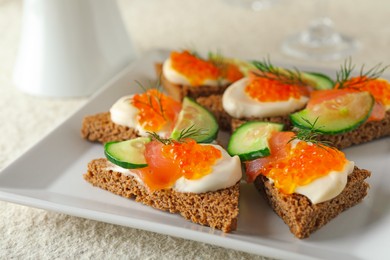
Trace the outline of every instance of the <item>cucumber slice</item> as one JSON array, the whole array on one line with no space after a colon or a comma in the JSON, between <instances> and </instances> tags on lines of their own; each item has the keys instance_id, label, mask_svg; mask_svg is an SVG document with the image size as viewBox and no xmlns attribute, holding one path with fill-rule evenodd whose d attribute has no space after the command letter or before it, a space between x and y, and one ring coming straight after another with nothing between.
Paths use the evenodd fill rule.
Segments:
<instances>
[{"instance_id":1,"label":"cucumber slice","mask_svg":"<svg viewBox=\"0 0 390 260\"><path fill-rule=\"evenodd\" d=\"M318 90L331 89L333 88L335 83L334 82L330 77L324 74L315 72L302 72L302 79L306 81L308 81L309 85L313 87L314 89Z\"/></svg>"},{"instance_id":2,"label":"cucumber slice","mask_svg":"<svg viewBox=\"0 0 390 260\"><path fill-rule=\"evenodd\" d=\"M321 103L314 106L309 109L307 108L298 112L294 113L290 115L291 120L296 127L307 129L311 129L315 122L316 131L326 134L338 134L347 132L355 129L365 122L368 118L374 105L375 100L369 92L353 92L337 97L337 99L326 100Z\"/></svg>"},{"instance_id":3,"label":"cucumber slice","mask_svg":"<svg viewBox=\"0 0 390 260\"><path fill-rule=\"evenodd\" d=\"M252 160L257 158L266 156L270 155L270 150L269 146L268 141L272 133L276 131L283 131L283 124L256 121L251 121L243 124L234 131L228 143L227 151L231 155L238 155L242 161Z\"/></svg>"},{"instance_id":4,"label":"cucumber slice","mask_svg":"<svg viewBox=\"0 0 390 260\"><path fill-rule=\"evenodd\" d=\"M147 164L144 155L145 145L151 141L151 139L147 137L141 137L133 139L124 141L114 142L109 142L104 145L104 151L107 159L111 162L123 168L129 169L142 168L147 166Z\"/></svg>"},{"instance_id":5,"label":"cucumber slice","mask_svg":"<svg viewBox=\"0 0 390 260\"><path fill-rule=\"evenodd\" d=\"M182 131L191 127L194 129L201 129L201 134L197 135L192 138L199 143L209 143L215 140L219 131L219 127L215 117L205 108L192 99L187 97L184 97L182 105L182 109L179 114L178 119L175 125L170 137L175 140L179 138Z\"/></svg>"}]
</instances>

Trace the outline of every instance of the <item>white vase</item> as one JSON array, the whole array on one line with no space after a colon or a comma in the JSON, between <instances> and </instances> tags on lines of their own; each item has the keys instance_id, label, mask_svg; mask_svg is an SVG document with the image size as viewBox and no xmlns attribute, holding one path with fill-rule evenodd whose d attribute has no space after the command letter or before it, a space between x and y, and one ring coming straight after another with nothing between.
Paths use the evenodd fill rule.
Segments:
<instances>
[{"instance_id":1,"label":"white vase","mask_svg":"<svg viewBox=\"0 0 390 260\"><path fill-rule=\"evenodd\" d=\"M115 1L111 0L24 0L24 7L22 21L22 29L19 50L14 70L14 83L21 90L32 95L52 97L74 97L91 95L105 82L117 72L130 63L135 58L135 53L128 36Z\"/></svg>"}]
</instances>

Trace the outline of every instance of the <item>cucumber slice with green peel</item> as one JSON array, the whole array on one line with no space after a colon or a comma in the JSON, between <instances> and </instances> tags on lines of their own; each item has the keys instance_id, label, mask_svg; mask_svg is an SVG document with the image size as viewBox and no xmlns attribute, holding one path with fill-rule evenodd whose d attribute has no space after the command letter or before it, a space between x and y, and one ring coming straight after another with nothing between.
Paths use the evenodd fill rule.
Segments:
<instances>
[{"instance_id":1,"label":"cucumber slice with green peel","mask_svg":"<svg viewBox=\"0 0 390 260\"><path fill-rule=\"evenodd\" d=\"M183 131L190 128L193 130L199 130L199 134L190 137L199 143L209 143L215 140L219 131L219 127L216 119L214 115L205 108L192 99L185 96L182 103L182 109L178 115L178 119L171 134L170 138L177 140L180 138Z\"/></svg>"},{"instance_id":2,"label":"cucumber slice with green peel","mask_svg":"<svg viewBox=\"0 0 390 260\"><path fill-rule=\"evenodd\" d=\"M330 77L324 74L315 72L302 72L301 76L304 81L307 81L310 86L311 86L316 90L332 89L333 88L335 83L334 82Z\"/></svg>"},{"instance_id":3,"label":"cucumber slice with green peel","mask_svg":"<svg viewBox=\"0 0 390 260\"><path fill-rule=\"evenodd\" d=\"M270 155L270 150L268 141L272 133L276 131L283 131L283 124L257 121L251 121L243 124L236 129L233 133L228 143L227 151L231 156L238 155L242 161L253 160L260 157L264 157Z\"/></svg>"},{"instance_id":4,"label":"cucumber slice with green peel","mask_svg":"<svg viewBox=\"0 0 390 260\"><path fill-rule=\"evenodd\" d=\"M320 133L327 134L341 134L356 129L367 120L374 106L375 100L369 92L353 92L337 97L336 99L326 100L320 103L290 115L290 118L294 126L305 129L312 129L315 123L315 130Z\"/></svg>"},{"instance_id":5,"label":"cucumber slice with green peel","mask_svg":"<svg viewBox=\"0 0 390 260\"><path fill-rule=\"evenodd\" d=\"M144 156L145 145L151 141L151 139L147 137L140 137L133 139L124 141L114 142L109 142L104 145L104 151L107 159L111 162L123 168L130 169L142 168L148 166Z\"/></svg>"}]
</instances>

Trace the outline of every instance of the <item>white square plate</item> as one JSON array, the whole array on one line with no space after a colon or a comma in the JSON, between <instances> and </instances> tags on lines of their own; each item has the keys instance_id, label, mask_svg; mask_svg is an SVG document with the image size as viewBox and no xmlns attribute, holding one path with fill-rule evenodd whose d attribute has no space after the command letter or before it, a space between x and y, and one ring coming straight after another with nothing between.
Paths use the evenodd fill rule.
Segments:
<instances>
[{"instance_id":1,"label":"white square plate","mask_svg":"<svg viewBox=\"0 0 390 260\"><path fill-rule=\"evenodd\" d=\"M85 181L82 176L86 171L87 163L93 159L104 156L102 146L85 141L80 136L81 123L84 116L106 111L119 97L139 91L135 80L146 83L155 80L154 69L154 62L163 60L168 56L168 52L156 51L142 57L116 76L82 108L46 137L0 173L0 199L6 201L87 218L161 233L271 257L294 259L383 259L389 256L388 241L390 241L390 139L386 138L344 150L348 158L355 161L357 166L372 170L372 177L368 180L371 186L369 194L362 203L344 212L310 237L303 240L296 239L289 231L287 227L265 203L263 199L252 186L244 183L241 184L240 212L237 230L229 234L191 223L176 215L154 209L94 187Z\"/></svg>"}]
</instances>

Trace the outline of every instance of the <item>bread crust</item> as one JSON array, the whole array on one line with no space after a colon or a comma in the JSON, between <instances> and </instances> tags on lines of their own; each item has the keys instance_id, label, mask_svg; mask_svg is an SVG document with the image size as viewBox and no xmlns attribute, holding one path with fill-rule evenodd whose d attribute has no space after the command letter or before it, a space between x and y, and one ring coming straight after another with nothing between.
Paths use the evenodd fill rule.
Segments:
<instances>
[{"instance_id":1,"label":"bread crust","mask_svg":"<svg viewBox=\"0 0 390 260\"><path fill-rule=\"evenodd\" d=\"M348 180L345 188L338 196L330 200L313 205L307 197L299 194L285 194L281 192L263 175L259 175L254 182L255 187L263 194L268 203L274 211L288 226L291 232L297 237L301 239L309 237L314 232L344 211L362 201L367 194L369 186L365 181L371 174L369 171L355 167L353 172L348 176Z\"/></svg>"},{"instance_id":2,"label":"bread crust","mask_svg":"<svg viewBox=\"0 0 390 260\"><path fill-rule=\"evenodd\" d=\"M178 213L186 219L198 224L203 225L222 230L224 232L230 232L236 229L239 210L238 206L239 202L239 183L231 187L212 192L200 193L184 193L175 191L172 189L167 189L150 192L132 176L127 176L115 171L108 170L109 163L105 158L92 160L88 165L88 170L84 175L84 179L93 185L127 198L133 198L137 201L149 206L172 213Z\"/></svg>"},{"instance_id":3,"label":"bread crust","mask_svg":"<svg viewBox=\"0 0 390 260\"><path fill-rule=\"evenodd\" d=\"M195 86L176 84L171 82L166 78L162 72L162 68L163 64L161 63L155 63L155 70L157 75L160 79L162 85L166 93L167 93L174 99L181 102L185 96L190 97L195 99L199 97L208 96L216 94L222 94L230 84L226 84L218 86L211 86L205 85L199 86Z\"/></svg>"},{"instance_id":4,"label":"bread crust","mask_svg":"<svg viewBox=\"0 0 390 260\"><path fill-rule=\"evenodd\" d=\"M81 135L83 138L93 142L97 142L104 143L112 141L122 141L131 139L135 138L139 136L138 132L136 129L116 124L112 121L109 112L104 112L93 115L87 116L83 120L81 130Z\"/></svg>"},{"instance_id":5,"label":"bread crust","mask_svg":"<svg viewBox=\"0 0 390 260\"><path fill-rule=\"evenodd\" d=\"M342 134L328 135L324 134L319 136L319 140L328 141L333 144L339 149L343 149L351 146L369 142L370 141L384 137L390 136L390 111L387 111L383 120L377 121L372 121L366 122L360 126L356 129Z\"/></svg>"}]
</instances>

